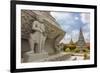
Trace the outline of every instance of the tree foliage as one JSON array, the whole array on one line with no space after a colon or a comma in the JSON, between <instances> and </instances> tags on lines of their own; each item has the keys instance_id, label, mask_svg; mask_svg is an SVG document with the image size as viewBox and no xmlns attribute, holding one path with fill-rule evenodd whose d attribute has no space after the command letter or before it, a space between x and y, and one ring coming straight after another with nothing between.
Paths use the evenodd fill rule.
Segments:
<instances>
[{"instance_id":1,"label":"tree foliage","mask_svg":"<svg viewBox=\"0 0 100 73\"><path fill-rule=\"evenodd\" d=\"M70 52L70 48L66 48L65 51L66 52Z\"/></svg>"},{"instance_id":2,"label":"tree foliage","mask_svg":"<svg viewBox=\"0 0 100 73\"><path fill-rule=\"evenodd\" d=\"M89 52L89 49L87 48L85 48L84 47L83 52Z\"/></svg>"},{"instance_id":3,"label":"tree foliage","mask_svg":"<svg viewBox=\"0 0 100 73\"><path fill-rule=\"evenodd\" d=\"M80 49L79 48L75 48L74 51L75 53L79 53L80 51Z\"/></svg>"}]
</instances>

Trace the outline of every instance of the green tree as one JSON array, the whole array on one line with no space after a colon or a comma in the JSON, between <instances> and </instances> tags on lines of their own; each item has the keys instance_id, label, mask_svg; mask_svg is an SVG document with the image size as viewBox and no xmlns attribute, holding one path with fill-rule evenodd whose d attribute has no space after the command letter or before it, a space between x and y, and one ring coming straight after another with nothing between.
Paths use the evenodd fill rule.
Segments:
<instances>
[{"instance_id":1,"label":"green tree","mask_svg":"<svg viewBox=\"0 0 100 73\"><path fill-rule=\"evenodd\" d=\"M79 48L75 48L74 51L75 53L79 53L80 51L80 49Z\"/></svg>"},{"instance_id":2,"label":"green tree","mask_svg":"<svg viewBox=\"0 0 100 73\"><path fill-rule=\"evenodd\" d=\"M66 52L70 52L70 48L66 48L65 51Z\"/></svg>"},{"instance_id":3,"label":"green tree","mask_svg":"<svg viewBox=\"0 0 100 73\"><path fill-rule=\"evenodd\" d=\"M84 60L89 59L89 57L87 53L84 53Z\"/></svg>"},{"instance_id":4,"label":"green tree","mask_svg":"<svg viewBox=\"0 0 100 73\"><path fill-rule=\"evenodd\" d=\"M88 48L84 48L83 51L84 52L88 53L89 51L89 49Z\"/></svg>"},{"instance_id":5,"label":"green tree","mask_svg":"<svg viewBox=\"0 0 100 73\"><path fill-rule=\"evenodd\" d=\"M77 47L74 45L69 45L69 47L71 50L72 51Z\"/></svg>"}]
</instances>

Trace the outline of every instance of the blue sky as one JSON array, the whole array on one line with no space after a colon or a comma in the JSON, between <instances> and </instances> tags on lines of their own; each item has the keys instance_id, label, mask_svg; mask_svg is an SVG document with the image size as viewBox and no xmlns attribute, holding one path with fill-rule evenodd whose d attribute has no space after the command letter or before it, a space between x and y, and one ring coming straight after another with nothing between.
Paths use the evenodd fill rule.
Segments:
<instances>
[{"instance_id":1,"label":"blue sky","mask_svg":"<svg viewBox=\"0 0 100 73\"><path fill-rule=\"evenodd\" d=\"M61 29L65 31L66 33L64 37L64 38L60 41L64 43L69 43L70 39L72 38L75 43L78 39L79 33L80 28L82 28L84 37L86 42L89 42L90 38L90 14L89 13L85 13L73 12L51 12L51 15L55 18L58 23L59 26L61 26Z\"/></svg>"}]
</instances>

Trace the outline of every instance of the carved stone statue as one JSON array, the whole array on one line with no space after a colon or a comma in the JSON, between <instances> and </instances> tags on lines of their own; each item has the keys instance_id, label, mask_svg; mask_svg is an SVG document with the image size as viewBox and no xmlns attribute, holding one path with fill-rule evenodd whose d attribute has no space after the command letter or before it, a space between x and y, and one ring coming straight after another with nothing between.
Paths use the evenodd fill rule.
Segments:
<instances>
[{"instance_id":1,"label":"carved stone statue","mask_svg":"<svg viewBox=\"0 0 100 73\"><path fill-rule=\"evenodd\" d=\"M30 34L30 39L29 42L30 40L30 45L31 49L30 53L40 53L44 52L45 40L46 40L45 29L45 25L43 23L43 19L41 18L36 18L39 19L35 21L32 23L33 27L32 25L32 30L36 32Z\"/></svg>"},{"instance_id":2,"label":"carved stone statue","mask_svg":"<svg viewBox=\"0 0 100 73\"><path fill-rule=\"evenodd\" d=\"M59 35L56 37L55 44L56 51L57 53L61 52L64 46L64 45L59 43L59 42L63 35Z\"/></svg>"}]
</instances>

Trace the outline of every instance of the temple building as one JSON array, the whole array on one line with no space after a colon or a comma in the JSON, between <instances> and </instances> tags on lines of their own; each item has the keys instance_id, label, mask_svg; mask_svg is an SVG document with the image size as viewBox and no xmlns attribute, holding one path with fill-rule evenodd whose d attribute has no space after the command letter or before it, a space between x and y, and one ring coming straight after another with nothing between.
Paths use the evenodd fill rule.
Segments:
<instances>
[{"instance_id":1,"label":"temple building","mask_svg":"<svg viewBox=\"0 0 100 73\"><path fill-rule=\"evenodd\" d=\"M29 62L38 61L49 55L54 54L55 54L61 50L57 48L57 46L63 37L64 37L65 33L61 28L54 18L51 16L49 11L42 11L26 10L21 10L21 58L23 61L21 62Z\"/></svg>"},{"instance_id":2,"label":"temple building","mask_svg":"<svg viewBox=\"0 0 100 73\"><path fill-rule=\"evenodd\" d=\"M72 41L72 37L69 44L72 45L74 44L73 39Z\"/></svg>"},{"instance_id":3,"label":"temple building","mask_svg":"<svg viewBox=\"0 0 100 73\"><path fill-rule=\"evenodd\" d=\"M75 43L72 39L72 37L69 43L64 45L65 48L63 49L69 48L70 50L74 50L76 48L80 49L80 53L81 52L85 49L91 50L90 49L90 42L85 42L85 40L84 36L82 32L82 29L80 28L79 36L77 41Z\"/></svg>"},{"instance_id":4,"label":"temple building","mask_svg":"<svg viewBox=\"0 0 100 73\"><path fill-rule=\"evenodd\" d=\"M76 48L79 48L81 52L84 48L87 48L86 44L82 31L81 27L80 29L79 36L77 43L76 41Z\"/></svg>"},{"instance_id":5,"label":"temple building","mask_svg":"<svg viewBox=\"0 0 100 73\"><path fill-rule=\"evenodd\" d=\"M67 48L71 49L69 50L73 50L77 47L76 46L75 42L73 42L72 37L70 41L67 45L66 43L65 46L64 50Z\"/></svg>"}]
</instances>

